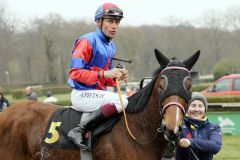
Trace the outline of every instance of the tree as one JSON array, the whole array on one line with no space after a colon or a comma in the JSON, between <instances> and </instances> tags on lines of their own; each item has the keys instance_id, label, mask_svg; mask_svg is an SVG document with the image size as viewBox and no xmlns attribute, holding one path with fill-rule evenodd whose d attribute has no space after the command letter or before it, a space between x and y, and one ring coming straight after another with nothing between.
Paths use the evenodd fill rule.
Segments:
<instances>
[{"instance_id":1,"label":"tree","mask_svg":"<svg viewBox=\"0 0 240 160\"><path fill-rule=\"evenodd\" d=\"M0 63L0 73L1 77L0 80L0 84L6 84L5 78L6 74L5 76L6 70L10 75L12 72L12 68L10 68L8 67L12 65L8 65L13 58L13 56L14 48L12 47L14 43L15 33L16 28L15 27L14 19L12 18L10 13L8 12L7 7L4 3L0 1L0 56L1 54Z\"/></svg>"},{"instance_id":2,"label":"tree","mask_svg":"<svg viewBox=\"0 0 240 160\"><path fill-rule=\"evenodd\" d=\"M44 38L45 46L45 52L47 59L48 63L47 67L47 71L49 82L54 83L52 82L56 82L56 75L54 69L55 69L54 65L55 57L53 49L53 40L49 37L45 36Z\"/></svg>"},{"instance_id":3,"label":"tree","mask_svg":"<svg viewBox=\"0 0 240 160\"><path fill-rule=\"evenodd\" d=\"M221 77L226 74L239 73L240 71L240 63L239 65L240 58L229 58L227 59L223 59L219 61L215 66L214 64L213 70L213 74L215 79L217 79Z\"/></svg>"}]
</instances>

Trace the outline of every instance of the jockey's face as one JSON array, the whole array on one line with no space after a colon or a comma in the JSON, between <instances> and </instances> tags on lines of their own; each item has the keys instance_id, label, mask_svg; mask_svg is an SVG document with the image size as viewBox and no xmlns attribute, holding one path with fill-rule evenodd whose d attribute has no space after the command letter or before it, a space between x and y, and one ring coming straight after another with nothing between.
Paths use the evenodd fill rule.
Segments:
<instances>
[{"instance_id":1,"label":"jockey's face","mask_svg":"<svg viewBox=\"0 0 240 160\"><path fill-rule=\"evenodd\" d=\"M103 18L103 19L97 22L97 24L100 28L102 32L103 32L105 36L111 39L115 37L117 32L118 27L120 23L120 19L110 18Z\"/></svg>"}]
</instances>

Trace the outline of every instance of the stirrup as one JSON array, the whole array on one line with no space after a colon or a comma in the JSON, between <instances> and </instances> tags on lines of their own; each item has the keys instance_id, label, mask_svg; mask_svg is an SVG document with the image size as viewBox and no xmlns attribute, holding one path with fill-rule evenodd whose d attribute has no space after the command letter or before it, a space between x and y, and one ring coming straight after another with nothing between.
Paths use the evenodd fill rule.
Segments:
<instances>
[{"instance_id":1,"label":"stirrup","mask_svg":"<svg viewBox=\"0 0 240 160\"><path fill-rule=\"evenodd\" d=\"M86 133L83 133L82 137L82 141L78 146L80 149L84 151L89 150L89 148L87 144L87 138L86 140L87 137L86 136L88 132L84 132Z\"/></svg>"},{"instance_id":2,"label":"stirrup","mask_svg":"<svg viewBox=\"0 0 240 160\"><path fill-rule=\"evenodd\" d=\"M82 143L79 144L79 148L85 151L86 150L90 151L91 153L91 133L92 132L88 131L84 134L83 138L84 136Z\"/></svg>"},{"instance_id":3,"label":"stirrup","mask_svg":"<svg viewBox=\"0 0 240 160\"><path fill-rule=\"evenodd\" d=\"M88 150L88 146L85 144L81 143L81 145L80 143L78 147L82 150L84 151Z\"/></svg>"}]
</instances>

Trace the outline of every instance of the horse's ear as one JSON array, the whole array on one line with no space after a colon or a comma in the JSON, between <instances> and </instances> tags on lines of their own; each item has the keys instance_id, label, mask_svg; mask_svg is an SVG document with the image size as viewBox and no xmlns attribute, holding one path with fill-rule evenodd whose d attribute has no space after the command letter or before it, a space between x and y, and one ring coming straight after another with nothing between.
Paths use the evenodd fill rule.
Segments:
<instances>
[{"instance_id":1,"label":"horse's ear","mask_svg":"<svg viewBox=\"0 0 240 160\"><path fill-rule=\"evenodd\" d=\"M198 59L200 55L200 50L199 50L189 58L183 61L183 63L186 67L188 70L192 70L191 69L194 65Z\"/></svg>"},{"instance_id":2,"label":"horse's ear","mask_svg":"<svg viewBox=\"0 0 240 160\"><path fill-rule=\"evenodd\" d=\"M156 49L153 51L155 52L155 56L158 61L160 65L160 66L164 67L171 61L166 57L161 53L161 52Z\"/></svg>"}]
</instances>

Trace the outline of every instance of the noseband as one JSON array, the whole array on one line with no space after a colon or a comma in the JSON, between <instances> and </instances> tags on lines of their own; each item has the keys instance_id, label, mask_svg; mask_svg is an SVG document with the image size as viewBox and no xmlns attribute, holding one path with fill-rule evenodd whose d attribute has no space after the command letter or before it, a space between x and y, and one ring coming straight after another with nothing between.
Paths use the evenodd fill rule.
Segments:
<instances>
[{"instance_id":1,"label":"noseband","mask_svg":"<svg viewBox=\"0 0 240 160\"><path fill-rule=\"evenodd\" d=\"M163 106L162 113L164 113L167 108L172 105L175 105L180 108L184 116L185 112L185 109L180 103L176 102L169 102L171 103L167 103L167 104Z\"/></svg>"}]
</instances>

